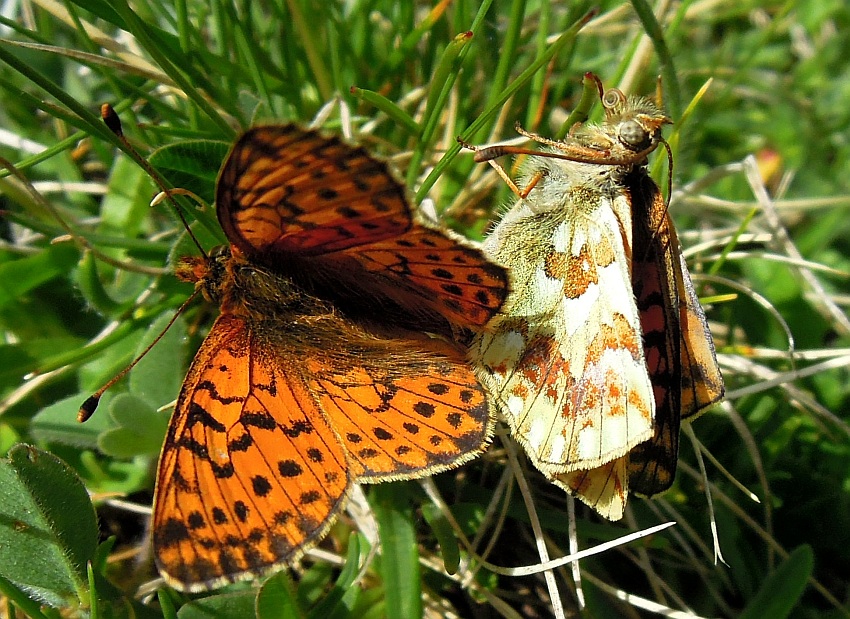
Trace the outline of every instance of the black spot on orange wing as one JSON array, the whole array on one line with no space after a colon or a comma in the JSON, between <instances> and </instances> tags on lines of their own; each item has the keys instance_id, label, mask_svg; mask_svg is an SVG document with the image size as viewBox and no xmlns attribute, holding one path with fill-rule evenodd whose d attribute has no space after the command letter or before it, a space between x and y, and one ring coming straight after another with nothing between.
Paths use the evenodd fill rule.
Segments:
<instances>
[{"instance_id":1,"label":"black spot on orange wing","mask_svg":"<svg viewBox=\"0 0 850 619\"><path fill-rule=\"evenodd\" d=\"M297 462L293 460L283 460L278 463L278 471L282 477L287 478L298 477L304 472L302 466Z\"/></svg>"},{"instance_id":2,"label":"black spot on orange wing","mask_svg":"<svg viewBox=\"0 0 850 619\"><path fill-rule=\"evenodd\" d=\"M422 417L427 419L433 417L436 412L434 404L429 402L423 401L417 401L413 406L413 411L418 415Z\"/></svg>"},{"instance_id":3,"label":"black spot on orange wing","mask_svg":"<svg viewBox=\"0 0 850 619\"><path fill-rule=\"evenodd\" d=\"M190 539L190 533L187 524L175 518L169 518L163 525L161 529L161 542L164 548L168 548Z\"/></svg>"},{"instance_id":4,"label":"black spot on orange wing","mask_svg":"<svg viewBox=\"0 0 850 619\"><path fill-rule=\"evenodd\" d=\"M221 480L230 478L234 476L235 470L231 462L228 462L223 465L214 462L210 462L211 467L213 473L216 478Z\"/></svg>"},{"instance_id":5,"label":"black spot on orange wing","mask_svg":"<svg viewBox=\"0 0 850 619\"><path fill-rule=\"evenodd\" d=\"M275 419L269 414L264 412L260 413L253 413L243 412L240 417L240 423L246 427L253 427L270 430L276 429L277 425Z\"/></svg>"},{"instance_id":6,"label":"black spot on orange wing","mask_svg":"<svg viewBox=\"0 0 850 619\"><path fill-rule=\"evenodd\" d=\"M233 511L237 518L242 522L246 522L250 514L250 510L244 502L240 500L234 501Z\"/></svg>"},{"instance_id":7,"label":"black spot on orange wing","mask_svg":"<svg viewBox=\"0 0 850 619\"><path fill-rule=\"evenodd\" d=\"M286 436L293 439L298 437L303 434L311 434L313 431L313 425L306 421L299 421L292 424L288 427L284 427L283 431Z\"/></svg>"},{"instance_id":8,"label":"black spot on orange wing","mask_svg":"<svg viewBox=\"0 0 850 619\"><path fill-rule=\"evenodd\" d=\"M263 497L269 494L272 488L272 487L268 479L262 476L258 475L251 479L253 494L258 497Z\"/></svg>"},{"instance_id":9,"label":"black spot on orange wing","mask_svg":"<svg viewBox=\"0 0 850 619\"><path fill-rule=\"evenodd\" d=\"M201 529L206 526L206 522L203 515L199 512L195 511L190 513L187 520L188 527L191 529Z\"/></svg>"},{"instance_id":10,"label":"black spot on orange wing","mask_svg":"<svg viewBox=\"0 0 850 619\"><path fill-rule=\"evenodd\" d=\"M220 508L216 506L212 508L213 524L219 525L226 524L229 520L226 513Z\"/></svg>"},{"instance_id":11,"label":"black spot on orange wing","mask_svg":"<svg viewBox=\"0 0 850 619\"><path fill-rule=\"evenodd\" d=\"M253 441L250 434L246 433L234 440L229 443L228 446L231 451L246 451L253 445Z\"/></svg>"},{"instance_id":12,"label":"black spot on orange wing","mask_svg":"<svg viewBox=\"0 0 850 619\"><path fill-rule=\"evenodd\" d=\"M302 505L308 505L316 502L321 499L321 494L317 491L308 491L301 494L300 501Z\"/></svg>"},{"instance_id":13,"label":"black spot on orange wing","mask_svg":"<svg viewBox=\"0 0 850 619\"><path fill-rule=\"evenodd\" d=\"M374 428L373 434L377 440L384 441L393 440L393 434L385 429L381 427Z\"/></svg>"}]
</instances>

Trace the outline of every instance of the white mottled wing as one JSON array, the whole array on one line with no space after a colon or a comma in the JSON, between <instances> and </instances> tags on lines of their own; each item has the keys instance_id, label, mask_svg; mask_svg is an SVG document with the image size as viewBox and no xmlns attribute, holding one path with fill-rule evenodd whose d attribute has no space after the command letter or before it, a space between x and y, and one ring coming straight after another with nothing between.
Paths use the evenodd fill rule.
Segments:
<instances>
[{"instance_id":1,"label":"white mottled wing","mask_svg":"<svg viewBox=\"0 0 850 619\"><path fill-rule=\"evenodd\" d=\"M493 259L512 270L514 287L501 313L473 343L472 353L480 378L495 398L496 404L535 465L549 477L576 470L596 468L618 457L653 434L654 399L644 360L639 318L632 290L630 271L631 212L624 197L613 199L585 186L560 188L560 204L534 202L534 195L547 196L544 178L527 201L516 204L484 243L484 249Z\"/></svg>"}]
</instances>

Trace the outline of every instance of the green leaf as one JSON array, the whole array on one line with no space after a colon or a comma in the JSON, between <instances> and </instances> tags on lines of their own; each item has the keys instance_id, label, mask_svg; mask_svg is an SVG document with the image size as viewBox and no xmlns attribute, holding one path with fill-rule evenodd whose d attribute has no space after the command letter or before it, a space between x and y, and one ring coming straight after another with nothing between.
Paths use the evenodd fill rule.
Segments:
<instances>
[{"instance_id":1,"label":"green leaf","mask_svg":"<svg viewBox=\"0 0 850 619\"><path fill-rule=\"evenodd\" d=\"M236 619L255 616L255 607L257 595L256 591L252 589L238 592L215 595L194 601L181 607L177 614L178 619Z\"/></svg>"},{"instance_id":2,"label":"green leaf","mask_svg":"<svg viewBox=\"0 0 850 619\"><path fill-rule=\"evenodd\" d=\"M26 616L32 619L46 619L46 615L41 612L41 605L35 601L25 592L4 578L0 577L0 594L6 598L6 606L13 605L23 612Z\"/></svg>"},{"instance_id":3,"label":"green leaf","mask_svg":"<svg viewBox=\"0 0 850 619\"><path fill-rule=\"evenodd\" d=\"M20 435L12 426L5 423L0 423L0 453L6 453L13 445L15 443L20 441Z\"/></svg>"},{"instance_id":4,"label":"green leaf","mask_svg":"<svg viewBox=\"0 0 850 619\"><path fill-rule=\"evenodd\" d=\"M76 606L84 598L87 587L86 563L94 557L97 541L97 527L95 513L84 486L74 472L56 456L28 445L20 444L10 450L8 459L0 460L0 575L27 592L35 599L54 607Z\"/></svg>"},{"instance_id":5,"label":"green leaf","mask_svg":"<svg viewBox=\"0 0 850 619\"><path fill-rule=\"evenodd\" d=\"M309 616L313 619L344 619L350 616L350 612L357 600L360 591L359 587L352 587L359 571L359 567L361 551L360 536L353 534L350 539L346 560L342 571L334 586L322 600L311 611Z\"/></svg>"},{"instance_id":6,"label":"green leaf","mask_svg":"<svg viewBox=\"0 0 850 619\"><path fill-rule=\"evenodd\" d=\"M175 595L170 589L158 589L157 596L161 608L164 619L176 619L177 614L172 596Z\"/></svg>"},{"instance_id":7,"label":"green leaf","mask_svg":"<svg viewBox=\"0 0 850 619\"><path fill-rule=\"evenodd\" d=\"M142 223L149 214L149 206L153 187L147 173L129 158L121 157L116 159L110 172L109 190L101 203L99 232L104 233L121 231L129 238L135 237L140 231Z\"/></svg>"},{"instance_id":8,"label":"green leaf","mask_svg":"<svg viewBox=\"0 0 850 619\"><path fill-rule=\"evenodd\" d=\"M379 535L381 546L380 572L383 579L386 603L386 616L390 619L400 619L422 616L421 591L421 577L419 571L419 556L413 520L412 511L404 500L404 494L390 485L379 485L372 488L373 507L379 527Z\"/></svg>"},{"instance_id":9,"label":"green leaf","mask_svg":"<svg viewBox=\"0 0 850 619\"><path fill-rule=\"evenodd\" d=\"M305 616L299 607L296 596L295 590L285 570L281 571L267 579L258 593L256 603L256 619L298 619Z\"/></svg>"},{"instance_id":10,"label":"green leaf","mask_svg":"<svg viewBox=\"0 0 850 619\"><path fill-rule=\"evenodd\" d=\"M143 400L130 394L120 394L113 399L109 409L110 415L117 426L102 433L98 439L98 449L105 454L122 458L128 458L140 455L157 455L160 451L170 417L167 413L160 413Z\"/></svg>"},{"instance_id":11,"label":"green leaf","mask_svg":"<svg viewBox=\"0 0 850 619\"><path fill-rule=\"evenodd\" d=\"M31 421L30 428L33 437L41 441L51 442L91 449L97 448L99 434L115 426L110 417L103 414L96 414L84 423L78 423L77 414L81 405L90 394L75 394L42 409ZM111 399L111 394L106 393L101 401L101 406L108 405Z\"/></svg>"},{"instance_id":12,"label":"green leaf","mask_svg":"<svg viewBox=\"0 0 850 619\"><path fill-rule=\"evenodd\" d=\"M141 354L149 344L159 337L159 339L138 363L129 374L129 389L132 394L142 399L152 406L158 408L176 399L184 377L183 369L185 349L186 329L183 321L178 319L165 331L168 321L173 317L169 313L159 317L150 325L138 346L135 355Z\"/></svg>"},{"instance_id":13,"label":"green leaf","mask_svg":"<svg viewBox=\"0 0 850 619\"><path fill-rule=\"evenodd\" d=\"M86 251L80 261L76 279L77 286L80 292L89 304L98 312L104 315L114 314L120 312L121 304L112 299L104 287L98 272L98 262L93 253Z\"/></svg>"},{"instance_id":14,"label":"green leaf","mask_svg":"<svg viewBox=\"0 0 850 619\"><path fill-rule=\"evenodd\" d=\"M8 304L17 302L22 295L64 273L68 272L76 265L79 253L75 247L67 244L62 244L50 247L33 255L0 264L0 309Z\"/></svg>"},{"instance_id":15,"label":"green leaf","mask_svg":"<svg viewBox=\"0 0 850 619\"><path fill-rule=\"evenodd\" d=\"M189 190L202 198L207 204L211 204L215 199L214 189L218 171L231 145L225 142L209 140L189 140L165 146L152 153L149 159L150 164L163 174L174 187Z\"/></svg>"},{"instance_id":16,"label":"green leaf","mask_svg":"<svg viewBox=\"0 0 850 619\"><path fill-rule=\"evenodd\" d=\"M811 546L803 545L796 548L781 565L765 579L757 593L739 616L739 619L758 619L764 617L779 619L789 616L800 601L808 580L811 576L814 568L814 556Z\"/></svg>"},{"instance_id":17,"label":"green leaf","mask_svg":"<svg viewBox=\"0 0 850 619\"><path fill-rule=\"evenodd\" d=\"M109 408L112 425L97 439L97 446L104 454L126 458L141 455L155 455L159 453L170 418L169 412L158 412L158 408L175 399L179 391L184 376L183 365L186 331L183 321L178 319L164 332L170 317L162 314L147 330L137 348L136 354L141 354L156 337L160 338L129 373L129 392L115 397Z\"/></svg>"},{"instance_id":18,"label":"green leaf","mask_svg":"<svg viewBox=\"0 0 850 619\"><path fill-rule=\"evenodd\" d=\"M425 519L431 527L438 541L443 558L444 565L447 573L454 574L457 572L460 562L460 553L458 543L451 526L448 520L435 505L430 503L422 505L422 512Z\"/></svg>"},{"instance_id":19,"label":"green leaf","mask_svg":"<svg viewBox=\"0 0 850 619\"><path fill-rule=\"evenodd\" d=\"M96 604L100 612L99 616L108 619L162 619L163 613L134 599L126 597L121 590L107 580L104 574L107 568L108 557L114 549L116 538L112 537L98 547L94 558L91 562L88 570L92 613L90 619L96 619L94 611Z\"/></svg>"}]
</instances>

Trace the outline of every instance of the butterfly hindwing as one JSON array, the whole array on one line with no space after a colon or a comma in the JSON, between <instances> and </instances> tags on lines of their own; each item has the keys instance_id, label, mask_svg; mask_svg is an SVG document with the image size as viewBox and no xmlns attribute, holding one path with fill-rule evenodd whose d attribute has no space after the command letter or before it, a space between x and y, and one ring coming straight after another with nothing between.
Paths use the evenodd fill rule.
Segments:
<instances>
[{"instance_id":1,"label":"butterfly hindwing","mask_svg":"<svg viewBox=\"0 0 850 619\"><path fill-rule=\"evenodd\" d=\"M461 352L432 339L402 345L364 340L351 342L365 353L357 359L350 359L342 364L318 364L311 372L311 384L326 414L332 421L348 454L354 476L361 482L370 483L440 472L474 457L484 448L493 429L483 389L478 384ZM370 347L391 352L395 363L389 368L372 362L376 355L368 353Z\"/></svg>"},{"instance_id":2,"label":"butterfly hindwing","mask_svg":"<svg viewBox=\"0 0 850 619\"><path fill-rule=\"evenodd\" d=\"M625 454L630 448L652 436L652 393L644 362L637 309L631 291L629 267L631 221L627 203L610 199L592 188L565 186L561 204L536 206L535 201L556 190L548 185L558 177L554 173L543 176L525 200L518 203L496 227L483 246L496 261L511 267L516 282L502 314L473 342L473 354L480 368L479 377L488 386L514 434L536 466L548 476L595 467ZM533 165L548 165L551 160L543 159Z\"/></svg>"},{"instance_id":3,"label":"butterfly hindwing","mask_svg":"<svg viewBox=\"0 0 850 619\"><path fill-rule=\"evenodd\" d=\"M624 456L610 461L593 469L575 471L558 475L552 479L553 483L580 499L604 517L613 521L620 520L623 516L629 491L628 456Z\"/></svg>"},{"instance_id":4,"label":"butterfly hindwing","mask_svg":"<svg viewBox=\"0 0 850 619\"><path fill-rule=\"evenodd\" d=\"M277 362L276 352L258 349L256 326L227 313L218 319L197 354L181 390L160 460L154 508L154 551L158 567L170 582L191 590L201 590L248 577L287 563L324 534L332 516L340 510L350 486L348 463L342 446L301 376Z\"/></svg>"}]
</instances>

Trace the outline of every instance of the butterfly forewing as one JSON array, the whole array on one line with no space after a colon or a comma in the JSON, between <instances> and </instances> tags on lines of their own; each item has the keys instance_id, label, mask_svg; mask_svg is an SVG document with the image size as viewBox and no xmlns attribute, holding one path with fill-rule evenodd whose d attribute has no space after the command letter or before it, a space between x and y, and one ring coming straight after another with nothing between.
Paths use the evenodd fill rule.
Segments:
<instances>
[{"instance_id":1,"label":"butterfly forewing","mask_svg":"<svg viewBox=\"0 0 850 619\"><path fill-rule=\"evenodd\" d=\"M507 276L504 270L488 262L481 252L444 230L434 229L412 215L404 187L393 177L386 164L336 138L287 126L253 128L238 141L223 167L218 188L218 217L229 238L247 257L275 268L290 264L291 274L316 293L332 295L343 306L367 307L385 315L386 320L406 321L399 313L415 315L424 329L452 336L450 324L466 328L480 328L494 315L506 297Z\"/></svg>"},{"instance_id":2,"label":"butterfly forewing","mask_svg":"<svg viewBox=\"0 0 850 619\"><path fill-rule=\"evenodd\" d=\"M402 235L412 227L412 217L404 189L387 170L386 164L371 157L362 149L349 146L336 137L328 137L290 125L256 127L242 135L234 146L221 171L217 188L217 205L220 222L229 239L247 255L268 263L296 256L301 257L335 252Z\"/></svg>"},{"instance_id":3,"label":"butterfly forewing","mask_svg":"<svg viewBox=\"0 0 850 619\"><path fill-rule=\"evenodd\" d=\"M682 257L675 229L657 185L642 171L637 171L625 179L631 192L635 224L633 277L635 294L640 309L648 367L656 397L656 419L653 438L631 451L629 466L629 487L636 493L649 496L662 492L672 485L677 465L680 420L720 400L723 394L722 380L714 353L713 343L704 313L698 302L687 268Z\"/></svg>"},{"instance_id":4,"label":"butterfly forewing","mask_svg":"<svg viewBox=\"0 0 850 619\"><path fill-rule=\"evenodd\" d=\"M675 271L680 304L680 318L682 334L681 361L683 370L681 384L682 394L681 398L682 418L688 418L697 415L722 399L725 392L724 381L717 362L714 344L706 317L697 296L683 257L676 244L674 260L678 259L681 268ZM677 243L674 230L674 243Z\"/></svg>"}]
</instances>

